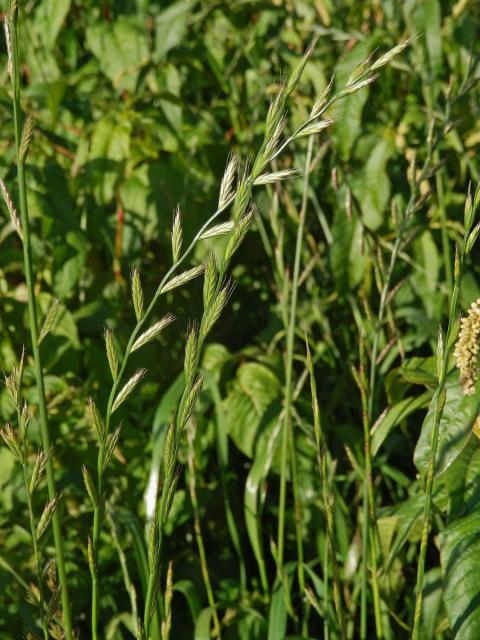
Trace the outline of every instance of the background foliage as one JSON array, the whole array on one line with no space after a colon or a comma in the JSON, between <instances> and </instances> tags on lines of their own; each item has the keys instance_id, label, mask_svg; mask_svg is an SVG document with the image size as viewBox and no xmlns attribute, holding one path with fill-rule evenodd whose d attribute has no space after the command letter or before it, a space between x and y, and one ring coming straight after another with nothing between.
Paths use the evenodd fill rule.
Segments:
<instances>
[{"instance_id":1,"label":"background foliage","mask_svg":"<svg viewBox=\"0 0 480 640\"><path fill-rule=\"evenodd\" d=\"M276 540L279 482L279 427L284 397L285 316L302 192L301 178L258 191L259 217L231 268L236 290L205 354L206 383L198 407L193 448L200 521L224 638L320 638L328 619L331 638L337 635L333 601L324 607L325 518L317 469L303 335L307 333L314 360L330 468L329 487L335 498L334 520L349 638L357 638L364 460L361 399L350 369L359 362L359 333L371 350L381 286L395 237L394 213L407 205L416 165L425 159L431 123L442 132L432 173L418 185L423 199L395 270L393 284L403 283L388 305L381 338L372 453L382 564L379 574L386 639L407 637L413 616L415 578L423 509L422 481L429 449L429 403L436 386L435 359L438 325L446 320L455 242L461 238L466 187L479 179L480 113L476 83L480 17L477 1L257 1L39 0L23 7L20 36L24 104L37 121L27 172L39 306L45 313L54 297L62 300L59 320L45 344L47 399L56 442L55 466L58 485L64 491L63 516L76 629L87 638L90 582L85 545L91 520L80 465L95 466L96 445L85 415L86 398L92 394L103 407L111 384L103 338L105 326L114 329L119 344L125 344L134 323L129 284L131 268L138 267L149 299L170 262L170 232L174 207L180 202L187 239L215 209L219 183L231 148L245 161L261 139L269 98L275 97L282 76L295 66L314 31L321 35L290 106L288 129L300 122L333 73L338 87L373 50L381 52L417 33L410 47L373 83L334 108L339 122L316 140L310 179L295 348L294 443L301 513L297 515L288 483L286 583L279 588L270 541ZM133 583L141 595L144 526L153 515L147 489L158 476L165 431L180 391L184 338L188 326L201 313L201 288L195 281L165 298L157 317L172 309L178 320L131 363L148 368L147 380L122 408L123 435L107 478L108 512L117 529L105 525L102 552L102 638L131 638L130 603L117 551L120 541ZM464 399L453 371L447 395L434 493L433 541L428 552L422 638L477 638L480 627L474 567L478 565L478 495L479 443L472 426L478 414L478 395ZM182 476L167 529L165 556L174 561L173 638L209 638L210 616L195 539L187 473ZM21 246L4 207L0 213L0 365L10 372L28 338ZM0 557L29 583L32 569L22 477L8 449L0 450ZM34 613L17 581L3 569L0 573L0 628L2 639L17 638L34 625ZM14 192L15 179L12 117L4 49L0 88L0 175ZM478 252L472 251L460 296L463 310L480 295ZM300 517L309 598L298 588L295 518ZM304 165L305 145L299 140L280 168ZM191 264L222 248L222 238L200 245ZM0 391L0 417L6 422L14 411L4 387ZM35 404L34 374L28 365L23 383L27 399ZM464 95L452 102L466 76L470 84ZM186 438L178 455L186 464L189 451ZM35 419L29 435L40 446ZM308 631L301 624L308 606Z\"/></svg>"}]
</instances>

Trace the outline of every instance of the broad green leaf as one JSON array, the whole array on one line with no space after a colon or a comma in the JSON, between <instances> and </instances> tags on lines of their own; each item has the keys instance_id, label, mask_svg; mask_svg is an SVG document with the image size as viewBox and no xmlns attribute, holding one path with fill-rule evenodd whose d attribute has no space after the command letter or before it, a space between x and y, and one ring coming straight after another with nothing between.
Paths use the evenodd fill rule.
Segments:
<instances>
[{"instance_id":1,"label":"broad green leaf","mask_svg":"<svg viewBox=\"0 0 480 640\"><path fill-rule=\"evenodd\" d=\"M475 512L451 523L440 533L440 552L444 593L444 602L451 625L451 629L455 640L478 640L480 636L480 592L479 588L480 562L480 511Z\"/></svg>"},{"instance_id":2,"label":"broad green leaf","mask_svg":"<svg viewBox=\"0 0 480 640\"><path fill-rule=\"evenodd\" d=\"M364 222L369 229L374 230L378 229L383 222L384 214L389 204L390 192L390 182L386 169L387 163L392 154L393 148L392 140L384 138L379 141L371 150L362 173L355 182L354 187L354 193L360 201Z\"/></svg>"},{"instance_id":3,"label":"broad green leaf","mask_svg":"<svg viewBox=\"0 0 480 640\"><path fill-rule=\"evenodd\" d=\"M86 45L98 60L102 71L110 80L115 88L122 91L126 90L130 92L135 90L140 69L147 63L149 55L147 44L147 34L144 24L133 16L124 16L117 17L113 22L101 21L87 28L86 33Z\"/></svg>"},{"instance_id":4,"label":"broad green leaf","mask_svg":"<svg viewBox=\"0 0 480 640\"><path fill-rule=\"evenodd\" d=\"M286 631L287 621L287 613L285 587L284 582L278 579L277 579L273 588L273 594L271 599L269 615L268 640L284 640Z\"/></svg>"},{"instance_id":5,"label":"broad green leaf","mask_svg":"<svg viewBox=\"0 0 480 640\"><path fill-rule=\"evenodd\" d=\"M352 148L361 130L361 124L362 112L369 93L369 86L362 89L342 100L339 106L339 113L341 117L334 127L333 134L338 151L344 160L348 160ZM337 90L343 88L356 67L366 60L370 52L371 43L365 40L356 44L354 48L346 53L336 67L335 72L336 83L335 84Z\"/></svg>"},{"instance_id":6,"label":"broad green leaf","mask_svg":"<svg viewBox=\"0 0 480 640\"><path fill-rule=\"evenodd\" d=\"M270 470L281 429L281 421L277 417L269 426L260 437L256 447L253 463L248 475L245 488L244 505L245 522L249 538L259 569L263 589L268 591L268 585L262 536L261 513L264 499L263 490L264 483Z\"/></svg>"},{"instance_id":7,"label":"broad green leaf","mask_svg":"<svg viewBox=\"0 0 480 640\"><path fill-rule=\"evenodd\" d=\"M212 611L209 606L201 611L196 621L194 635L194 640L211 640L211 629Z\"/></svg>"},{"instance_id":8,"label":"broad green leaf","mask_svg":"<svg viewBox=\"0 0 480 640\"><path fill-rule=\"evenodd\" d=\"M439 616L442 608L442 599L443 593L441 575L441 571L439 567L426 572L424 580L423 599L421 625L422 631L420 636L426 639L434 638Z\"/></svg>"},{"instance_id":9,"label":"broad green leaf","mask_svg":"<svg viewBox=\"0 0 480 640\"><path fill-rule=\"evenodd\" d=\"M356 222L348 219L347 214L341 205L336 211L332 227L332 243L330 251L330 262L335 282L336 288L340 293L345 293L349 288L349 263Z\"/></svg>"},{"instance_id":10,"label":"broad green leaf","mask_svg":"<svg viewBox=\"0 0 480 640\"><path fill-rule=\"evenodd\" d=\"M449 374L446 384L446 401L442 417L440 422L438 448L436 458L435 472L437 480L445 472L461 453L467 444L480 407L480 393L469 396L463 394L463 389L458 380L458 371ZM438 392L438 388L432 400L431 405L422 427L421 433L415 450L414 461L417 468L423 476L426 472L430 456L434 409Z\"/></svg>"},{"instance_id":11,"label":"broad green leaf","mask_svg":"<svg viewBox=\"0 0 480 640\"><path fill-rule=\"evenodd\" d=\"M377 454L384 441L393 429L410 415L418 410L427 406L431 397L430 392L426 392L418 396L406 398L389 408L386 414L376 426L374 431L372 431L371 448L373 457Z\"/></svg>"},{"instance_id":12,"label":"broad green leaf","mask_svg":"<svg viewBox=\"0 0 480 640\"><path fill-rule=\"evenodd\" d=\"M262 364L254 362L243 364L238 370L235 385L224 401L224 408L226 428L238 448L248 457L253 457L255 443L261 431L261 427L264 423L267 410L279 396L281 389L281 384L277 377L269 368Z\"/></svg>"},{"instance_id":13,"label":"broad green leaf","mask_svg":"<svg viewBox=\"0 0 480 640\"><path fill-rule=\"evenodd\" d=\"M156 62L161 61L171 49L181 44L186 36L188 21L192 8L197 3L193 0L180 0L167 7L156 17L156 21L154 58Z\"/></svg>"},{"instance_id":14,"label":"broad green leaf","mask_svg":"<svg viewBox=\"0 0 480 640\"><path fill-rule=\"evenodd\" d=\"M187 602L193 621L194 623L200 615L201 607L198 589L192 581L186 579L182 579L173 584L173 591L176 591L184 596Z\"/></svg>"}]
</instances>

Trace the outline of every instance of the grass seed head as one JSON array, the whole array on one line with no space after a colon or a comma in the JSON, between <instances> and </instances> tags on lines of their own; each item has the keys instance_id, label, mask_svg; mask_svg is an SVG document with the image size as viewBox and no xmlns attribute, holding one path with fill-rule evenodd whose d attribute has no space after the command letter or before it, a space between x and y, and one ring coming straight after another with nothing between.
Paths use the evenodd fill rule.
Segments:
<instances>
[{"instance_id":1,"label":"grass seed head","mask_svg":"<svg viewBox=\"0 0 480 640\"><path fill-rule=\"evenodd\" d=\"M181 212L180 207L181 206L177 205L174 216L171 235L172 253L173 262L175 265L180 258L183 240L182 226L181 223Z\"/></svg>"},{"instance_id":2,"label":"grass seed head","mask_svg":"<svg viewBox=\"0 0 480 640\"><path fill-rule=\"evenodd\" d=\"M131 280L132 286L132 297L137 323L142 318L143 314L143 304L144 306L143 290L141 284L140 276L138 271L135 267L132 272Z\"/></svg>"}]
</instances>

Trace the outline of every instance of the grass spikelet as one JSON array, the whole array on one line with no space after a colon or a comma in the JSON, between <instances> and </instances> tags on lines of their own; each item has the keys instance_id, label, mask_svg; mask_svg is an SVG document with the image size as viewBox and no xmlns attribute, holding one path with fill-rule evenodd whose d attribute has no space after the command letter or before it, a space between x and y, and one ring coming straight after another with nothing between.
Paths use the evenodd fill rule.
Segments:
<instances>
[{"instance_id":1,"label":"grass spikelet","mask_svg":"<svg viewBox=\"0 0 480 640\"><path fill-rule=\"evenodd\" d=\"M53 451L53 444L45 455L45 453L43 450L39 450L36 457L31 476L29 488L30 494L33 494L45 470L48 459L52 457Z\"/></svg>"},{"instance_id":2,"label":"grass spikelet","mask_svg":"<svg viewBox=\"0 0 480 640\"><path fill-rule=\"evenodd\" d=\"M97 494L93 480L86 466L82 464L82 473L85 486L93 507L94 509L98 503L98 499Z\"/></svg>"},{"instance_id":3,"label":"grass spikelet","mask_svg":"<svg viewBox=\"0 0 480 640\"><path fill-rule=\"evenodd\" d=\"M93 399L90 397L87 403L87 411L88 421L93 428L98 438L99 442L103 442L106 434L105 431L105 425L96 405Z\"/></svg>"},{"instance_id":4,"label":"grass spikelet","mask_svg":"<svg viewBox=\"0 0 480 640\"><path fill-rule=\"evenodd\" d=\"M377 70L391 62L392 59L398 55L410 45L414 38L412 37L400 43L388 51L375 61L371 66L370 71L374 71Z\"/></svg>"},{"instance_id":5,"label":"grass spikelet","mask_svg":"<svg viewBox=\"0 0 480 640\"><path fill-rule=\"evenodd\" d=\"M218 209L224 209L233 196L234 194L234 184L237 172L238 164L238 157L234 154L230 154L225 171L222 179L219 196Z\"/></svg>"},{"instance_id":6,"label":"grass spikelet","mask_svg":"<svg viewBox=\"0 0 480 640\"><path fill-rule=\"evenodd\" d=\"M104 459L103 461L102 472L104 472L108 465L110 461L114 451L117 446L119 439L121 431L121 425L118 425L114 432L108 435L106 440L105 449Z\"/></svg>"},{"instance_id":7,"label":"grass spikelet","mask_svg":"<svg viewBox=\"0 0 480 640\"><path fill-rule=\"evenodd\" d=\"M38 524L36 534L38 540L42 537L49 525L52 519L54 512L59 504L61 497L61 493L52 499L48 501L43 511Z\"/></svg>"},{"instance_id":8,"label":"grass spikelet","mask_svg":"<svg viewBox=\"0 0 480 640\"><path fill-rule=\"evenodd\" d=\"M168 291L172 290L185 284L199 275L203 273L205 266L202 264L195 267L185 271L178 275L174 277L164 285L161 289L161 293L165 293Z\"/></svg>"},{"instance_id":9,"label":"grass spikelet","mask_svg":"<svg viewBox=\"0 0 480 640\"><path fill-rule=\"evenodd\" d=\"M7 52L7 70L9 78L12 79L13 74L12 55L12 49L11 40L10 27L7 20L5 18L4 23L4 27L6 44Z\"/></svg>"},{"instance_id":10,"label":"grass spikelet","mask_svg":"<svg viewBox=\"0 0 480 640\"><path fill-rule=\"evenodd\" d=\"M112 413L124 402L134 389L140 381L146 374L146 369L141 368L133 375L123 387L120 391L116 397L112 407Z\"/></svg>"},{"instance_id":11,"label":"grass spikelet","mask_svg":"<svg viewBox=\"0 0 480 640\"><path fill-rule=\"evenodd\" d=\"M111 373L113 380L117 379L119 367L119 361L113 333L112 329L105 329L105 341L107 357L108 362Z\"/></svg>"},{"instance_id":12,"label":"grass spikelet","mask_svg":"<svg viewBox=\"0 0 480 640\"><path fill-rule=\"evenodd\" d=\"M218 270L214 254L210 254L205 264L205 271L203 291L203 298L204 308L207 309L210 305L215 295L218 277Z\"/></svg>"},{"instance_id":13,"label":"grass spikelet","mask_svg":"<svg viewBox=\"0 0 480 640\"><path fill-rule=\"evenodd\" d=\"M172 227L171 237L172 253L173 263L176 264L180 257L182 248L183 241L183 237L181 221L181 212L180 207L181 206L177 205L174 216L174 219Z\"/></svg>"},{"instance_id":14,"label":"grass spikelet","mask_svg":"<svg viewBox=\"0 0 480 640\"><path fill-rule=\"evenodd\" d=\"M202 321L200 331L201 338L204 340L220 316L233 290L232 285L228 284L222 288L216 297L206 309Z\"/></svg>"},{"instance_id":15,"label":"grass spikelet","mask_svg":"<svg viewBox=\"0 0 480 640\"><path fill-rule=\"evenodd\" d=\"M353 80L347 84L341 92L340 91L339 97L344 97L350 95L363 88L373 83L379 76L379 74L375 74L366 78L355 81Z\"/></svg>"},{"instance_id":16,"label":"grass spikelet","mask_svg":"<svg viewBox=\"0 0 480 640\"><path fill-rule=\"evenodd\" d=\"M23 241L23 234L20 220L13 202L8 190L3 180L0 180L0 189L2 192L3 197L9 213L12 225L15 230L22 241Z\"/></svg>"},{"instance_id":17,"label":"grass spikelet","mask_svg":"<svg viewBox=\"0 0 480 640\"><path fill-rule=\"evenodd\" d=\"M223 223L216 225L210 228L201 235L200 239L204 240L205 239L213 238L219 236L224 235L230 232L234 227L234 222L228 221Z\"/></svg>"},{"instance_id":18,"label":"grass spikelet","mask_svg":"<svg viewBox=\"0 0 480 640\"><path fill-rule=\"evenodd\" d=\"M232 233L226 248L224 258L227 263L231 259L242 243L247 233L255 213L254 209L251 209L248 213L243 216L237 223Z\"/></svg>"},{"instance_id":19,"label":"grass spikelet","mask_svg":"<svg viewBox=\"0 0 480 640\"><path fill-rule=\"evenodd\" d=\"M33 134L34 121L31 115L29 113L26 117L22 132L22 134L19 152L19 159L21 163L25 162L30 146Z\"/></svg>"},{"instance_id":20,"label":"grass spikelet","mask_svg":"<svg viewBox=\"0 0 480 640\"><path fill-rule=\"evenodd\" d=\"M274 172L262 174L256 178L254 183L257 187L258 185L273 184L285 180L292 178L296 178L302 175L301 171L297 169L286 169Z\"/></svg>"},{"instance_id":21,"label":"grass spikelet","mask_svg":"<svg viewBox=\"0 0 480 640\"><path fill-rule=\"evenodd\" d=\"M188 385L192 384L195 373L198 350L198 334L195 326L193 326L189 332L186 343L185 349L184 368L184 373L187 386Z\"/></svg>"},{"instance_id":22,"label":"grass spikelet","mask_svg":"<svg viewBox=\"0 0 480 640\"><path fill-rule=\"evenodd\" d=\"M14 428L12 427L11 423L6 423L0 431L0 435L8 448L14 457L21 463L23 462L23 456L21 446L19 439L18 434Z\"/></svg>"},{"instance_id":23,"label":"grass spikelet","mask_svg":"<svg viewBox=\"0 0 480 640\"><path fill-rule=\"evenodd\" d=\"M168 429L165 444L163 460L165 478L171 478L174 472L177 454L176 437L176 431L175 427L172 423Z\"/></svg>"},{"instance_id":24,"label":"grass spikelet","mask_svg":"<svg viewBox=\"0 0 480 640\"><path fill-rule=\"evenodd\" d=\"M55 326L58 316L58 311L60 303L60 299L55 299L50 306L45 317L42 327L38 340L39 345Z\"/></svg>"},{"instance_id":25,"label":"grass spikelet","mask_svg":"<svg viewBox=\"0 0 480 640\"><path fill-rule=\"evenodd\" d=\"M143 290L141 284L140 276L138 271L135 267L132 272L131 280L132 292L132 297L136 319L140 321L143 315L143 304L144 306Z\"/></svg>"},{"instance_id":26,"label":"grass spikelet","mask_svg":"<svg viewBox=\"0 0 480 640\"><path fill-rule=\"evenodd\" d=\"M308 136L315 135L321 132L332 125L336 120L328 118L326 119L317 121L307 126L300 131L297 137L303 137Z\"/></svg>"},{"instance_id":27,"label":"grass spikelet","mask_svg":"<svg viewBox=\"0 0 480 640\"><path fill-rule=\"evenodd\" d=\"M171 603L173 595L173 563L174 562L170 561L168 567L166 580L165 597L165 609L164 618L161 626L162 640L169 640L170 636L171 626L172 621L171 612Z\"/></svg>"},{"instance_id":28,"label":"grass spikelet","mask_svg":"<svg viewBox=\"0 0 480 640\"><path fill-rule=\"evenodd\" d=\"M188 421L193 412L196 403L203 386L203 376L200 375L194 383L191 388L186 399L183 415L179 419L179 428L183 429Z\"/></svg>"},{"instance_id":29,"label":"grass spikelet","mask_svg":"<svg viewBox=\"0 0 480 640\"><path fill-rule=\"evenodd\" d=\"M132 352L138 349L146 344L161 333L163 329L173 322L175 318L172 314L168 313L161 320L157 322L151 327L143 333L138 338L133 345Z\"/></svg>"}]
</instances>

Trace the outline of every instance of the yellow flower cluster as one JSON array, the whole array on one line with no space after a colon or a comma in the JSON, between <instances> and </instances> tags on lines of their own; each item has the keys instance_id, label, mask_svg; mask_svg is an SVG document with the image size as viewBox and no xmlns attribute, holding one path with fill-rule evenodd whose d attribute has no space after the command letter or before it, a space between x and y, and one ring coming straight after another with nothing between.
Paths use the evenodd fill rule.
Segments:
<instances>
[{"instance_id":1,"label":"yellow flower cluster","mask_svg":"<svg viewBox=\"0 0 480 640\"><path fill-rule=\"evenodd\" d=\"M461 323L461 327L454 352L456 364L460 371L460 381L463 386L465 395L472 395L475 390L475 384L478 378L480 371L480 360L479 356L480 342L480 297L471 306L466 317L462 318Z\"/></svg>"}]
</instances>

